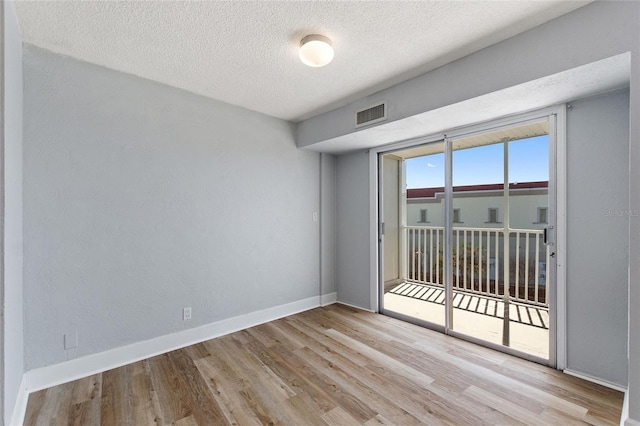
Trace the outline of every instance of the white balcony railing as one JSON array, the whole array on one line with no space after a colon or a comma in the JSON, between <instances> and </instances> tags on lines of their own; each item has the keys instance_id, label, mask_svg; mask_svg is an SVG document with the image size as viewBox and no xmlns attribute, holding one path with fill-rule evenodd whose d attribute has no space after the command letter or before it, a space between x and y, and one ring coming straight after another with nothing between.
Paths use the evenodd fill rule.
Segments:
<instances>
[{"instance_id":1,"label":"white balcony railing","mask_svg":"<svg viewBox=\"0 0 640 426\"><path fill-rule=\"evenodd\" d=\"M546 286L549 266L549 252L543 242L543 231L510 229L508 241L505 245L504 230L495 228L473 228L453 227L452 232L452 267L453 271L452 286L454 290L496 298L504 299L506 281L510 301L548 307ZM404 228L407 251L407 281L444 287L443 273L444 227L409 226ZM504 279L505 273L504 262L506 258L508 262L508 280Z\"/></svg>"}]
</instances>

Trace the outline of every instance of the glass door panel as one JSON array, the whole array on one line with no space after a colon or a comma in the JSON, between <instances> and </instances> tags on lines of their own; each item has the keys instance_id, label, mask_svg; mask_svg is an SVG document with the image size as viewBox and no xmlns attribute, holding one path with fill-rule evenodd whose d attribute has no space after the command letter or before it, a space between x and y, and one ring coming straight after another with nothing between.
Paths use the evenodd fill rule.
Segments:
<instances>
[{"instance_id":1,"label":"glass door panel","mask_svg":"<svg viewBox=\"0 0 640 426\"><path fill-rule=\"evenodd\" d=\"M549 307L547 299L547 279L549 263L547 246L544 241L544 231L549 225L549 140L548 135L511 141L508 146L509 203L509 244L510 303L509 308L509 347L545 359L549 358Z\"/></svg>"},{"instance_id":2,"label":"glass door panel","mask_svg":"<svg viewBox=\"0 0 640 426\"><path fill-rule=\"evenodd\" d=\"M544 242L544 227L548 226L549 210L548 196L549 174L548 135L512 140L500 136L505 132L482 135L452 141L452 248L452 309L450 327L452 331L495 345L500 345L546 360L549 356L549 314L546 300L547 252Z\"/></svg>"},{"instance_id":3,"label":"glass door panel","mask_svg":"<svg viewBox=\"0 0 640 426\"><path fill-rule=\"evenodd\" d=\"M385 252L389 233L388 217L394 217L396 207L400 212L401 277L397 282L385 271L385 279L383 299L383 310L389 313L411 318L417 322L423 322L445 327L445 295L443 263L445 218L444 185L445 167L444 142L436 142L389 155L393 158L401 158L401 167L404 171L404 183L401 182L399 203L394 204L395 196L390 201L386 195L383 202L385 213ZM388 183L383 183L385 194L394 192ZM385 254L385 266L390 255ZM388 159L384 158L383 165L388 163Z\"/></svg>"},{"instance_id":4,"label":"glass door panel","mask_svg":"<svg viewBox=\"0 0 640 426\"><path fill-rule=\"evenodd\" d=\"M504 306L504 292L502 266L505 224L503 220L504 212L504 144L488 138L479 140L474 137L452 141L452 254L452 309L451 330L498 345L503 344L504 326L502 318Z\"/></svg>"}]
</instances>

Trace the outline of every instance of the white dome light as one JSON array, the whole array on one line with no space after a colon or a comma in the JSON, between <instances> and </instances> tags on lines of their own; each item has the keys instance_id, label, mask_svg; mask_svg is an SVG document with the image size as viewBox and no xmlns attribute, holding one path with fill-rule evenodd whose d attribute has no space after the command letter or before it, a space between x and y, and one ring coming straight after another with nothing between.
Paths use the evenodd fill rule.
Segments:
<instances>
[{"instance_id":1,"label":"white dome light","mask_svg":"<svg viewBox=\"0 0 640 426\"><path fill-rule=\"evenodd\" d=\"M326 65L331 62L334 56L334 51L331 44L331 40L325 36L317 35L308 35L301 40L301 46L299 52L299 56L302 62L307 65L313 67L321 67Z\"/></svg>"}]
</instances>

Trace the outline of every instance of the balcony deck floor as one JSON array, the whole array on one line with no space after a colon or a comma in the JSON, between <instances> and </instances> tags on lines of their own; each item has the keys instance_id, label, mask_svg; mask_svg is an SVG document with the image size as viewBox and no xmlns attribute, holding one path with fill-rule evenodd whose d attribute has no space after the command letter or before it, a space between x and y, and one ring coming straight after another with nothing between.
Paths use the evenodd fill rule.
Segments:
<instances>
[{"instance_id":1,"label":"balcony deck floor","mask_svg":"<svg viewBox=\"0 0 640 426\"><path fill-rule=\"evenodd\" d=\"M504 303L500 300L454 291L453 330L460 333L501 345L504 313ZM436 324L444 325L445 303L444 291L441 287L405 282L391 288L384 296L384 309ZM511 303L509 307L510 347L541 358L548 359L549 353L549 314L546 308Z\"/></svg>"}]
</instances>

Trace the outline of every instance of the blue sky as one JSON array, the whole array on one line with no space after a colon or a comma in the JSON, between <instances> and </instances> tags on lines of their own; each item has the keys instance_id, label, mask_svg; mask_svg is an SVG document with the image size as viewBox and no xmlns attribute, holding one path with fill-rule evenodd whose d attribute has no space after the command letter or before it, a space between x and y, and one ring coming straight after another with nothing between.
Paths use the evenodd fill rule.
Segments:
<instances>
[{"instance_id":1,"label":"blue sky","mask_svg":"<svg viewBox=\"0 0 640 426\"><path fill-rule=\"evenodd\" d=\"M455 151L453 155L453 186L503 182L503 143ZM549 165L548 144L548 135L509 142L509 172L510 182L523 182L548 180ZM407 188L435 187L444 186L444 153L406 160L407 182Z\"/></svg>"}]
</instances>

